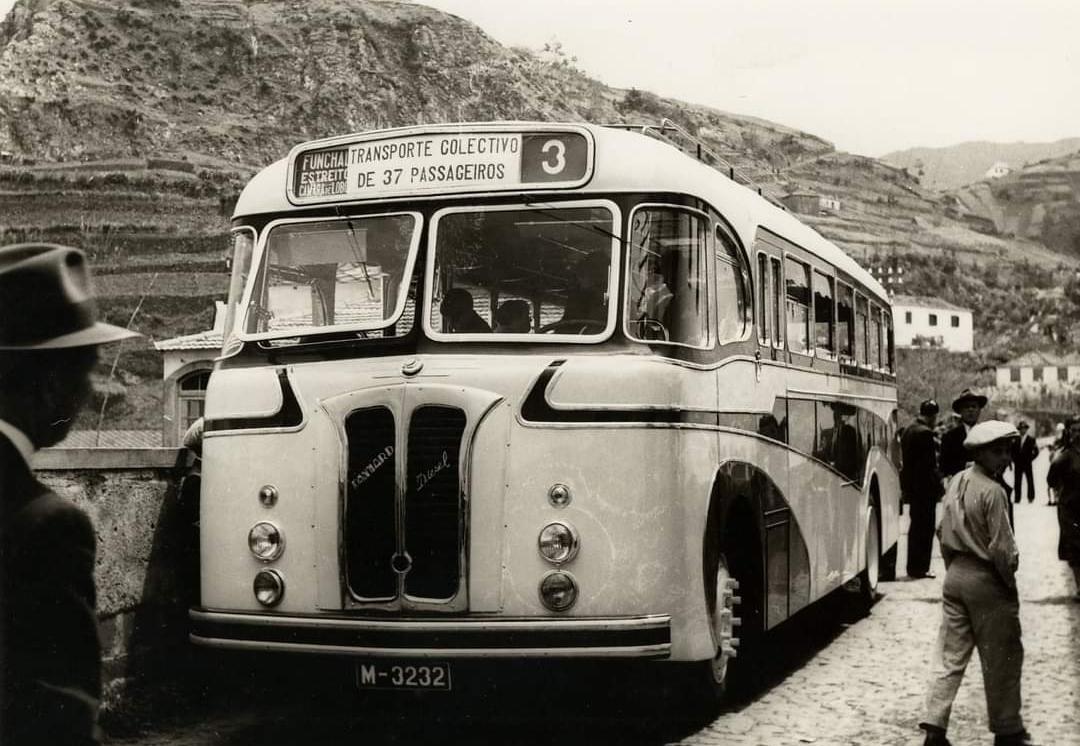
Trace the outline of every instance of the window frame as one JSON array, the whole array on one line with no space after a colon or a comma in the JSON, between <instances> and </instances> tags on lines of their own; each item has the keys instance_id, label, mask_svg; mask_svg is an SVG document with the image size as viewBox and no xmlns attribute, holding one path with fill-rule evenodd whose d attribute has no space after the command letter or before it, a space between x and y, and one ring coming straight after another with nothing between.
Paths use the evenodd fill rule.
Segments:
<instances>
[{"instance_id":1,"label":"window frame","mask_svg":"<svg viewBox=\"0 0 1080 746\"><path fill-rule=\"evenodd\" d=\"M960 316L957 314L952 314L950 320L950 328L954 328L957 329L961 327L960 320Z\"/></svg>"},{"instance_id":2,"label":"window frame","mask_svg":"<svg viewBox=\"0 0 1080 746\"><path fill-rule=\"evenodd\" d=\"M850 354L844 354L840 349L839 335L837 335L837 352L839 360L847 364L858 364L855 330L856 314L856 300L857 290L853 284L837 277L835 292L836 319L835 323L839 328L839 314L841 286L847 290L850 298L850 319L848 323L848 336L847 341Z\"/></svg>"},{"instance_id":3,"label":"window frame","mask_svg":"<svg viewBox=\"0 0 1080 746\"><path fill-rule=\"evenodd\" d=\"M935 313L928 313L928 326L933 327L938 327L938 315Z\"/></svg>"},{"instance_id":4,"label":"window frame","mask_svg":"<svg viewBox=\"0 0 1080 746\"><path fill-rule=\"evenodd\" d=\"M837 300L836 285L838 281L835 276L827 273L817 267L811 265L811 283L810 287L811 301L811 324L814 356L826 360L837 360L839 355L837 340ZM828 338L832 349L817 346L817 306L815 296L815 279L819 276L825 280L829 287L832 313L828 324L829 330Z\"/></svg>"},{"instance_id":5,"label":"window frame","mask_svg":"<svg viewBox=\"0 0 1080 746\"><path fill-rule=\"evenodd\" d=\"M545 202L543 209L580 208L600 207L608 209L612 216L611 260L609 270L608 315L603 332L588 335L576 334L500 333L493 332L475 333L446 333L431 327L431 313L434 296L434 273L439 221L448 214L487 212L506 212L536 210L537 204L523 203L453 205L440 208L430 215L427 225L427 237L423 284L423 304L418 303L417 314L421 316L420 326L425 336L434 341L452 343L459 342L504 343L509 342L595 344L605 341L613 335L617 325L618 310L615 306L623 301L618 279L621 260L621 242L619 238L622 214L616 203L605 198L567 201Z\"/></svg>"},{"instance_id":6,"label":"window frame","mask_svg":"<svg viewBox=\"0 0 1080 746\"><path fill-rule=\"evenodd\" d=\"M786 350L786 321L784 313L783 299L785 295L785 281L782 257L769 254L772 311L772 336L770 341L774 350Z\"/></svg>"},{"instance_id":7,"label":"window frame","mask_svg":"<svg viewBox=\"0 0 1080 746\"><path fill-rule=\"evenodd\" d=\"M856 328L853 352L857 365L861 368L870 368L869 353L870 311L870 297L858 288L854 288L853 297L853 324ZM865 304L865 311L862 316L863 322L859 330L859 320L860 316L859 312L860 300ZM862 339L861 350L859 343L859 334L861 330Z\"/></svg>"},{"instance_id":8,"label":"window frame","mask_svg":"<svg viewBox=\"0 0 1080 746\"><path fill-rule=\"evenodd\" d=\"M809 357L814 357L815 347L814 342L812 288L812 268L811 264L794 253L785 250L783 255L784 273L783 298L783 311L785 335L789 352ZM788 298L787 294L788 264L789 260L801 266L805 272L805 279L808 295L808 301L805 307L807 311L805 329L807 343L805 350L801 351L792 348L790 338L787 333L788 329L788 322L786 313Z\"/></svg>"},{"instance_id":9,"label":"window frame","mask_svg":"<svg viewBox=\"0 0 1080 746\"><path fill-rule=\"evenodd\" d=\"M257 284L263 276L263 261L268 250L268 239L273 230L281 226L319 222L340 222L346 226L350 220L406 216L412 216L416 222L403 268L403 278L409 278L405 285L405 292L399 293L398 304L392 317L379 327L367 327L361 324L346 324L262 332L249 333L240 328L234 336L243 342L301 339L306 343L318 343L319 337L344 333L375 332L399 323L408 300L408 286L415 272L421 238L424 231L424 215L418 210L394 210L386 212L337 214L328 216L310 217L293 216L280 218L268 222L259 233L252 260L252 269L249 273L242 298L243 312L241 319L246 326L248 309L252 302Z\"/></svg>"},{"instance_id":10,"label":"window frame","mask_svg":"<svg viewBox=\"0 0 1080 746\"><path fill-rule=\"evenodd\" d=\"M760 307L757 314L756 320L758 324L758 345L769 347L772 343L770 319L771 311L769 307L771 280L771 267L768 254L762 250L757 250L757 261L759 292L755 292L755 300Z\"/></svg>"},{"instance_id":11,"label":"window frame","mask_svg":"<svg viewBox=\"0 0 1080 746\"><path fill-rule=\"evenodd\" d=\"M713 262L715 261L714 232L708 228L715 223L708 213L697 208L672 203L658 202L642 202L634 206L629 213L625 225L625 242L627 248L620 264L625 278L624 287L618 296L619 306L622 318L622 331L626 338L633 342L650 346L661 345L706 351L716 349L716 313L713 286L715 282ZM700 218L705 224L706 245L704 250L706 278L705 286L707 295L705 304L707 316L706 324L707 336L705 345L693 345L682 342L675 342L664 340L649 340L641 339L631 334L626 306L628 300L625 296L630 286L630 268L629 264L632 252L629 246L635 214L640 210L658 208L690 213Z\"/></svg>"},{"instance_id":12,"label":"window frame","mask_svg":"<svg viewBox=\"0 0 1080 746\"><path fill-rule=\"evenodd\" d=\"M721 345L748 341L754 336L755 322L754 308L755 297L752 274L748 268L746 258L734 235L722 221L714 220L713 238L713 260L731 264L742 287L743 305L742 333L737 337L726 339L719 339L720 318L719 307L715 308L715 335L710 325L710 336L715 336L715 343ZM715 287L713 305L718 304L720 300L718 272L714 265L711 283ZM726 247L723 258L721 256L721 243ZM728 255L733 259L728 262Z\"/></svg>"}]
</instances>

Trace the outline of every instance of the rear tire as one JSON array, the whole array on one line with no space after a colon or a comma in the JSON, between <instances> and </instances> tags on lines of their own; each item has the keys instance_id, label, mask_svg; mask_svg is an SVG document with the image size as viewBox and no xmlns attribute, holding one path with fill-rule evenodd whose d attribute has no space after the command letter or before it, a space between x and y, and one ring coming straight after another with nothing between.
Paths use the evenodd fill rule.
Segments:
<instances>
[{"instance_id":1,"label":"rear tire","mask_svg":"<svg viewBox=\"0 0 1080 746\"><path fill-rule=\"evenodd\" d=\"M865 543L866 551L866 566L859 576L859 586L857 599L857 607L860 614L865 616L869 613L876 599L878 582L880 578L881 559L880 542L880 521L876 508L871 504L868 514Z\"/></svg>"}]
</instances>

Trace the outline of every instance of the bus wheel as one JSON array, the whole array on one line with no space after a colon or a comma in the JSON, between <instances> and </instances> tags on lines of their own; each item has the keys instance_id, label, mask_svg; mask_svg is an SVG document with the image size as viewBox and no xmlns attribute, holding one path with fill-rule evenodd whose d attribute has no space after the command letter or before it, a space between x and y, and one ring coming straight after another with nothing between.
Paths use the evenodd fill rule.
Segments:
<instances>
[{"instance_id":1,"label":"bus wheel","mask_svg":"<svg viewBox=\"0 0 1080 746\"><path fill-rule=\"evenodd\" d=\"M879 571L879 581L895 581L896 577L896 566L898 550L898 546L895 542L892 547L881 556L881 561Z\"/></svg>"},{"instance_id":2,"label":"bus wheel","mask_svg":"<svg viewBox=\"0 0 1080 746\"><path fill-rule=\"evenodd\" d=\"M727 689L730 676L730 661L736 657L739 640L734 631L742 621L734 614L741 601L736 592L739 588L739 582L731 576L726 559L721 555L716 569L714 605L710 612L711 631L716 651L712 659L693 664L693 682L694 698L701 706L710 707L719 704L723 699Z\"/></svg>"},{"instance_id":3,"label":"bus wheel","mask_svg":"<svg viewBox=\"0 0 1080 746\"><path fill-rule=\"evenodd\" d=\"M880 520L875 506L870 505L866 533L866 567L859 576L858 603L859 611L864 614L868 614L876 598L877 587L880 576L881 557L880 544Z\"/></svg>"}]
</instances>

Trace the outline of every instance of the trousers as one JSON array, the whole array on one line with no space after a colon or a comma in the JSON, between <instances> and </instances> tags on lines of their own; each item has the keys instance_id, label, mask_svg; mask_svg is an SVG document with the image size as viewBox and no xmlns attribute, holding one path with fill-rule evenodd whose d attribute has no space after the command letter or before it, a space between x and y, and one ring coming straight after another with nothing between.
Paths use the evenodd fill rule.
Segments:
<instances>
[{"instance_id":1,"label":"trousers","mask_svg":"<svg viewBox=\"0 0 1080 746\"><path fill-rule=\"evenodd\" d=\"M1035 497L1035 490L1032 465L1030 462L1025 464L1014 464L1014 493L1013 497L1015 503L1020 503L1022 498L1022 488L1026 477L1027 485L1027 497L1029 503L1034 501Z\"/></svg>"},{"instance_id":2,"label":"trousers","mask_svg":"<svg viewBox=\"0 0 1080 746\"><path fill-rule=\"evenodd\" d=\"M1021 732L1024 728L1021 716L1021 674L1023 655L1017 593L1002 582L992 565L972 555L961 554L951 561L946 574L943 590L943 615L932 663L932 673L926 705L926 723L947 729L953 703L974 648L978 649L983 673L989 728L995 735L1009 735Z\"/></svg>"},{"instance_id":3,"label":"trousers","mask_svg":"<svg viewBox=\"0 0 1080 746\"><path fill-rule=\"evenodd\" d=\"M936 503L921 497L909 500L910 520L908 535L908 549L906 570L908 577L917 578L925 576L930 568L936 513L935 509Z\"/></svg>"}]
</instances>

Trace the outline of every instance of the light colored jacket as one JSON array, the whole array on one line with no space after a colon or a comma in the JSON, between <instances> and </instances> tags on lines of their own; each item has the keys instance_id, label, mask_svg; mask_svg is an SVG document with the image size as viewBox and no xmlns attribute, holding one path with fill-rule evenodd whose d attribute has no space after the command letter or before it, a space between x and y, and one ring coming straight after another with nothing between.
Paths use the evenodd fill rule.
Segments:
<instances>
[{"instance_id":1,"label":"light colored jacket","mask_svg":"<svg viewBox=\"0 0 1080 746\"><path fill-rule=\"evenodd\" d=\"M943 503L943 513L937 532L946 567L957 554L965 553L976 556L994 565L1003 582L1010 588L1016 588L1015 574L1019 560L1019 553L1008 515L1008 496L1005 488L976 463L955 476L949 483Z\"/></svg>"}]
</instances>

